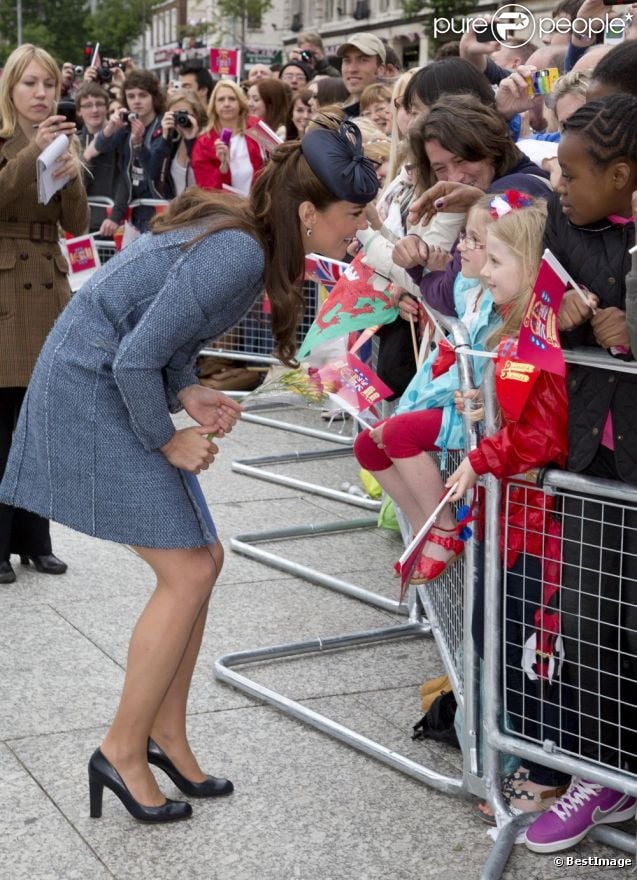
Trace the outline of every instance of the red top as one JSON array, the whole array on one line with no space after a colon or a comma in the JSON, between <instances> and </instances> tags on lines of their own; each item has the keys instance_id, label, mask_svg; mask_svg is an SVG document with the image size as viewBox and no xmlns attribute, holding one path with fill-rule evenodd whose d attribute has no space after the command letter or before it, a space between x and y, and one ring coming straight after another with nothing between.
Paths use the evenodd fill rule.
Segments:
<instances>
[{"instance_id":1,"label":"red top","mask_svg":"<svg viewBox=\"0 0 637 880\"><path fill-rule=\"evenodd\" d=\"M220 163L217 157L215 146L216 141L220 138L220 134L214 129L201 135L197 138L192 152L191 163L197 185L205 189L214 190L221 190L222 184L233 185L230 168L225 173L220 170ZM250 137L245 137L249 158L253 168L253 180L264 165L264 158L262 150L258 143ZM259 122L256 117L248 117L246 121L246 129Z\"/></svg>"},{"instance_id":2,"label":"red top","mask_svg":"<svg viewBox=\"0 0 637 880\"><path fill-rule=\"evenodd\" d=\"M559 467L565 467L568 450L568 418L567 395L565 378L541 369L517 419L513 419L503 396L499 397L503 427L493 435L482 439L477 448L467 455L476 474L491 473L499 479L505 478L553 463ZM504 493L501 515L501 546L508 566L513 565L520 551L540 556L548 556L545 543L550 532L549 522L555 500L533 486L516 486L511 489L508 507L508 535L506 549L503 545L505 528L504 515ZM514 406L515 395L511 394L508 401ZM521 386L519 394L525 394Z\"/></svg>"}]
</instances>

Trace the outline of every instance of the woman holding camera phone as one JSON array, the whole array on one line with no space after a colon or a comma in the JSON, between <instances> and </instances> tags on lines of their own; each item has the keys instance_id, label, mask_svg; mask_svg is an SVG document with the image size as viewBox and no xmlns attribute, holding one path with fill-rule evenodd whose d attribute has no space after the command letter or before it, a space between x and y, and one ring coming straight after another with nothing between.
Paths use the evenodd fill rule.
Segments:
<instances>
[{"instance_id":1,"label":"woman holding camera phone","mask_svg":"<svg viewBox=\"0 0 637 880\"><path fill-rule=\"evenodd\" d=\"M88 228L89 212L76 151L69 149L59 158L54 174L56 178L69 177L68 183L45 205L38 203L36 168L37 157L60 133L73 137L76 125L55 112L60 93L61 75L57 64L47 52L25 43L8 57L0 83L0 353L0 478L4 471L13 439L13 433L33 367L48 333L69 299L68 267L59 247L60 226L76 236ZM0 583L11 583L17 578L10 562L10 553L19 554L24 565L33 562L39 572L61 575L68 566L53 555L48 519L15 507L0 504Z\"/></svg>"},{"instance_id":2,"label":"woman holding camera phone","mask_svg":"<svg viewBox=\"0 0 637 880\"><path fill-rule=\"evenodd\" d=\"M162 136L152 142L148 171L154 186L163 199L171 199L180 194L189 186L195 185L195 178L191 163L192 150L200 132L207 122L206 113L197 95L178 91L168 99L167 108L162 118Z\"/></svg>"}]
</instances>

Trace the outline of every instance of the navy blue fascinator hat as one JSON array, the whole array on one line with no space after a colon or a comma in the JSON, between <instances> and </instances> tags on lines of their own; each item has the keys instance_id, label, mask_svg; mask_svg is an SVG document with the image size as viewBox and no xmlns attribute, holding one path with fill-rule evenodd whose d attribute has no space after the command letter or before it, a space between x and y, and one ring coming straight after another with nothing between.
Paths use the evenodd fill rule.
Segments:
<instances>
[{"instance_id":1,"label":"navy blue fascinator hat","mask_svg":"<svg viewBox=\"0 0 637 880\"><path fill-rule=\"evenodd\" d=\"M314 173L328 190L339 199L357 204L367 204L375 198L380 188L374 165L364 156L361 133L356 125L348 121L343 121L338 128L316 127L308 131L301 140L301 149L308 164Z\"/></svg>"}]
</instances>

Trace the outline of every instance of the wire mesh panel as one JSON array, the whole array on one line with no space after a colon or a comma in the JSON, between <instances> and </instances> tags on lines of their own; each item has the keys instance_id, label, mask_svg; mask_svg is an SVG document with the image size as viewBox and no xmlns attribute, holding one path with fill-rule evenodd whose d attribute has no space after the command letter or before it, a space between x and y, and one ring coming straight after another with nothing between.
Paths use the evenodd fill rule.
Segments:
<instances>
[{"instance_id":1,"label":"wire mesh panel","mask_svg":"<svg viewBox=\"0 0 637 880\"><path fill-rule=\"evenodd\" d=\"M205 354L224 356L240 360L271 363L277 362L272 353L276 344L271 331L271 314L269 301L265 295L258 298L243 319L233 328L205 349ZM305 311L297 331L297 341L299 345L307 333L314 319L317 308L318 287L313 281L305 281L303 285L303 293L305 304Z\"/></svg>"},{"instance_id":2,"label":"wire mesh panel","mask_svg":"<svg viewBox=\"0 0 637 880\"><path fill-rule=\"evenodd\" d=\"M108 262L117 252L114 241L105 239L96 239L95 241L101 264Z\"/></svg>"},{"instance_id":3,"label":"wire mesh panel","mask_svg":"<svg viewBox=\"0 0 637 880\"><path fill-rule=\"evenodd\" d=\"M505 542L508 563L504 573L503 636L504 704L506 711L506 730L535 743L613 770L637 771L637 504L570 491L549 494L511 483L506 491Z\"/></svg>"},{"instance_id":4,"label":"wire mesh panel","mask_svg":"<svg viewBox=\"0 0 637 880\"><path fill-rule=\"evenodd\" d=\"M461 558L450 566L437 580L430 584L422 585L418 588L419 597L425 609L427 618L432 626L433 633L446 666L457 682L456 697L461 697L463 690L464 674L463 670L464 656L463 642L465 638L464 619L464 601L465 559ZM464 456L464 451L449 451L447 455L447 473L452 473L457 467ZM439 455L432 456L439 461Z\"/></svg>"}]
</instances>

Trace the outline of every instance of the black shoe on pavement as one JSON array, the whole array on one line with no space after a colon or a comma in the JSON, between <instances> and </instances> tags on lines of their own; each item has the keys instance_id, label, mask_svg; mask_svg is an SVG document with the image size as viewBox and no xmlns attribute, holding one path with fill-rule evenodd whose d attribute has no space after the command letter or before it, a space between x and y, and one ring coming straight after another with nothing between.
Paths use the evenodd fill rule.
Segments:
<instances>
[{"instance_id":1,"label":"black shoe on pavement","mask_svg":"<svg viewBox=\"0 0 637 880\"><path fill-rule=\"evenodd\" d=\"M32 561L37 571L43 573L57 575L65 573L68 567L65 563L52 554L37 556L21 555L21 563L28 566L30 561Z\"/></svg>"},{"instance_id":2,"label":"black shoe on pavement","mask_svg":"<svg viewBox=\"0 0 637 880\"><path fill-rule=\"evenodd\" d=\"M16 574L9 561L0 561L0 584L7 584L12 583L16 581Z\"/></svg>"}]
</instances>

